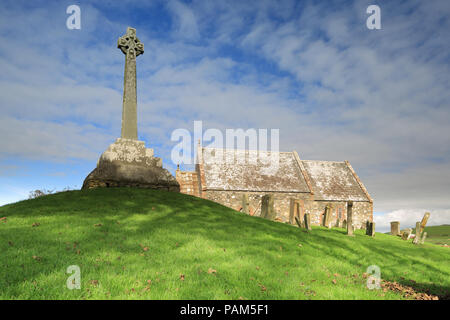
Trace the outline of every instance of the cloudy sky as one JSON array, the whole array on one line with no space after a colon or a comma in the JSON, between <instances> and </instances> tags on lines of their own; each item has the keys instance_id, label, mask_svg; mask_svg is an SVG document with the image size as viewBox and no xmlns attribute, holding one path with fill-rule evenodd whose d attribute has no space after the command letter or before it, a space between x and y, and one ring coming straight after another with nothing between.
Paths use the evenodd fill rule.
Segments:
<instances>
[{"instance_id":1,"label":"cloudy sky","mask_svg":"<svg viewBox=\"0 0 450 320\"><path fill-rule=\"evenodd\" d=\"M29 191L36 189L60 190L65 187L80 188L85 177L95 166L99 156L120 134L123 81L124 55L116 46L118 37L125 33L127 26L136 27L138 36L145 46L145 53L137 58L139 137L163 159L164 166L173 172L176 166L170 159L170 153L176 142L170 140L171 133L179 127L193 131L193 120L203 120L203 128L255 128L280 129L280 150L285 151L297 150L302 159L350 161L374 199L375 213L379 230L385 230L391 220L400 220L402 227L411 226L427 211L431 212L430 224L450 223L450 0L366 1L183 1L179 0L159 1L34 1L2 0L0 4L0 167L0 205L27 198ZM381 30L370 30L366 27L367 7L373 3L381 8ZM73 3L81 7L81 30L68 30L66 8Z\"/></svg>"}]
</instances>

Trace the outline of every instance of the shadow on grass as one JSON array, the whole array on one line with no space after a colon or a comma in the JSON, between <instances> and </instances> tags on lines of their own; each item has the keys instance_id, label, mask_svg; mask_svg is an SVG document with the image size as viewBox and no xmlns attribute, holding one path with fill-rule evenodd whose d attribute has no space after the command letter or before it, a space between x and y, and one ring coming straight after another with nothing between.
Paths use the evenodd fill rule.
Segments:
<instances>
[{"instance_id":1,"label":"shadow on grass","mask_svg":"<svg viewBox=\"0 0 450 320\"><path fill-rule=\"evenodd\" d=\"M24 273L16 270L26 270L26 279L38 279L40 275L52 273L64 261L71 261L71 264L86 263L84 252L91 258L98 256L103 251L101 241L116 243L118 234L131 241L120 243L120 247L114 249L121 254L138 254L143 251L139 244L143 234L151 241L153 235L159 232L170 231L172 240L179 237L186 241L184 235L189 234L199 236L213 242L216 247L235 248L237 255L254 255L256 247L260 256L269 263L276 263L276 248L284 245L283 239L289 232L294 239L296 235L292 227L285 226L286 234L280 234L278 225L260 218L253 218L212 202L191 197L162 191L120 189L71 191L21 202L0 208L0 215L38 220L44 217L70 217L73 228L82 227L83 233L77 234L75 239L81 250L81 255L75 255L73 249L67 251L58 239L57 234L69 220L54 220L35 229L29 225L7 228L0 234L2 245L10 241L16 244L10 248L6 246L11 260L7 262L10 268L13 264L16 269L5 281L6 286L16 285L24 281ZM94 219L102 223L102 227L89 229L83 219ZM37 262L32 258L37 246L46 250L40 253L42 260ZM170 255L175 254L177 247L164 246L165 254ZM187 265L194 263L194 257L183 257ZM136 217L142 215L144 219L140 222L135 222ZM27 254L16 254L16 250L26 250ZM267 237L271 238L270 243L260 247L261 243L268 242ZM109 239L109 233L114 233L115 238ZM27 248L21 248L20 243L26 244ZM50 228L50 232L43 232L44 228ZM117 226L116 221L121 221L121 225ZM72 219L80 219L78 223Z\"/></svg>"}]
</instances>

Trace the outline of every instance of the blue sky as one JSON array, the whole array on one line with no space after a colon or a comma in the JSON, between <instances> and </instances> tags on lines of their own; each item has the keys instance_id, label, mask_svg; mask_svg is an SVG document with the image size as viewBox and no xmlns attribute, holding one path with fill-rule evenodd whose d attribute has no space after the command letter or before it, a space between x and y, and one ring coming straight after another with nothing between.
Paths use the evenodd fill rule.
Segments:
<instances>
[{"instance_id":1,"label":"blue sky","mask_svg":"<svg viewBox=\"0 0 450 320\"><path fill-rule=\"evenodd\" d=\"M176 165L170 162L170 151L176 143L169 140L172 131L180 127L193 131L193 120L202 120L204 128L273 128L280 129L280 149L286 151L297 150L303 159L350 161L374 199L377 224L384 229L390 220L401 220L402 226L413 225L428 209L432 224L450 223L450 19L450 1L440 1L126 1L120 1L1 1L0 9L0 205L26 198L30 190L80 187L84 178L95 166L99 156L120 134L124 56L116 47L117 39L131 26L136 28L138 36L145 46L145 53L137 58L139 137L163 159L164 166L173 172ZM368 30L366 7L375 3L381 7L381 30ZM66 8L74 3L81 7L81 30L68 30Z\"/></svg>"}]
</instances>

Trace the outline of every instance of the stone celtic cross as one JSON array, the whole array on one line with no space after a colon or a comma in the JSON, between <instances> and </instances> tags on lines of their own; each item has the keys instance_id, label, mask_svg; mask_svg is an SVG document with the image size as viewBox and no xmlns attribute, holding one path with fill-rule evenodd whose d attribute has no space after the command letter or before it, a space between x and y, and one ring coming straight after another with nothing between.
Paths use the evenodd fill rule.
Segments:
<instances>
[{"instance_id":1,"label":"stone celtic cross","mask_svg":"<svg viewBox=\"0 0 450 320\"><path fill-rule=\"evenodd\" d=\"M122 129L120 138L137 140L137 101L136 78L136 57L144 53L144 45L139 40L136 35L136 30L128 26L126 34L118 39L118 46L125 55L124 87L123 98Z\"/></svg>"}]
</instances>

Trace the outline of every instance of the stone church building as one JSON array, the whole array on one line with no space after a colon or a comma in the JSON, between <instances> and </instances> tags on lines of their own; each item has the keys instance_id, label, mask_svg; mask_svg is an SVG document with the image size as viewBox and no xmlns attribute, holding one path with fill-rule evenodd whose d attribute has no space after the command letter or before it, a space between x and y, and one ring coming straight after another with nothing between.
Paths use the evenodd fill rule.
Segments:
<instances>
[{"instance_id":1,"label":"stone church building","mask_svg":"<svg viewBox=\"0 0 450 320\"><path fill-rule=\"evenodd\" d=\"M353 169L349 162L301 160L296 151L290 152L278 152L279 164L275 170L265 163L248 161L252 152L269 157L271 152L227 149L204 148L199 145L197 152L197 164L194 171L190 172L176 170L176 179L180 185L180 192L214 201L239 211L245 207L248 214L257 216L261 214L262 199L264 195L272 195L273 201L273 206L276 216L275 220L295 224L295 216L302 221L304 213L309 213L313 226L322 224L324 214L328 207L332 226L341 226L347 215L347 206L349 201L353 201L353 227L358 228L365 228L366 220L373 221L373 201L363 184ZM213 156L221 155L223 161L207 161ZM225 161L225 159L244 159L244 161Z\"/></svg>"}]
</instances>

